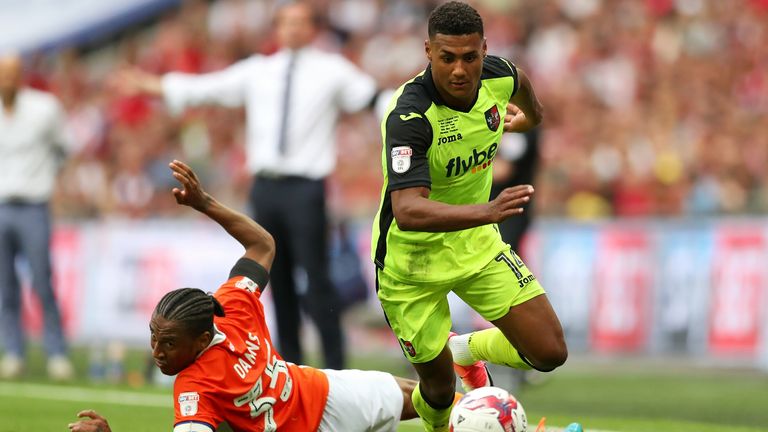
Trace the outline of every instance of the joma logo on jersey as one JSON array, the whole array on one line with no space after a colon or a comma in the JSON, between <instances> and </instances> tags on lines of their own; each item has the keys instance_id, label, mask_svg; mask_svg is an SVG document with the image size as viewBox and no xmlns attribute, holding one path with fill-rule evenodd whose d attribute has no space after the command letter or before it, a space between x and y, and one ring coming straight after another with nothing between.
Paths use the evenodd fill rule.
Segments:
<instances>
[{"instance_id":1,"label":"joma logo on jersey","mask_svg":"<svg viewBox=\"0 0 768 432\"><path fill-rule=\"evenodd\" d=\"M445 144L464 139L463 138L460 132L457 134L450 135L448 136L443 136L437 138L438 145Z\"/></svg>"},{"instance_id":2,"label":"joma logo on jersey","mask_svg":"<svg viewBox=\"0 0 768 432\"><path fill-rule=\"evenodd\" d=\"M524 288L527 284L531 283L536 280L536 279L535 275L531 274L531 275L525 277L519 280L518 279L519 287L520 288Z\"/></svg>"},{"instance_id":3,"label":"joma logo on jersey","mask_svg":"<svg viewBox=\"0 0 768 432\"><path fill-rule=\"evenodd\" d=\"M485 169L490 166L492 161L495 156L498 145L495 143L489 147L487 151L482 151L478 152L477 149L473 149L471 154L466 159L459 156L457 156L449 161L446 166L446 177L459 176L471 171L473 174L477 172Z\"/></svg>"}]
</instances>

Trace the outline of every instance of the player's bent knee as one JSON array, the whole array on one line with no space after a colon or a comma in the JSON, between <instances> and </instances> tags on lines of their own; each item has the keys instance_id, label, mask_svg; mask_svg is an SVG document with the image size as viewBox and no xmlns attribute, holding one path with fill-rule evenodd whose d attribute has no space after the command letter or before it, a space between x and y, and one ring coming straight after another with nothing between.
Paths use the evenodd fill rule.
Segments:
<instances>
[{"instance_id":1,"label":"player's bent knee","mask_svg":"<svg viewBox=\"0 0 768 432\"><path fill-rule=\"evenodd\" d=\"M540 353L534 358L529 358L534 368L539 371L544 372L548 372L552 371L566 362L568 355L567 347L564 345L553 347Z\"/></svg>"}]
</instances>

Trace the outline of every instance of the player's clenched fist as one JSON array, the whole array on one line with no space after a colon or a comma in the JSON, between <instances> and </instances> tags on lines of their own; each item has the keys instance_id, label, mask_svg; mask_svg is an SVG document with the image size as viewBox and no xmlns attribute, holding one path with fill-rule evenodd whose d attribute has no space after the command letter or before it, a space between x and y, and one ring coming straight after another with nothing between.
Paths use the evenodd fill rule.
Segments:
<instances>
[{"instance_id":1,"label":"player's clenched fist","mask_svg":"<svg viewBox=\"0 0 768 432\"><path fill-rule=\"evenodd\" d=\"M111 430L106 419L94 411L92 410L85 410L78 413L77 416L81 418L87 417L88 419L79 420L79 421L68 425L69 430L73 432L111 432Z\"/></svg>"},{"instance_id":2,"label":"player's clenched fist","mask_svg":"<svg viewBox=\"0 0 768 432\"><path fill-rule=\"evenodd\" d=\"M518 185L503 190L495 199L489 202L493 222L498 223L512 216L520 214L524 211L523 207L529 202L534 190L531 185Z\"/></svg>"}]
</instances>

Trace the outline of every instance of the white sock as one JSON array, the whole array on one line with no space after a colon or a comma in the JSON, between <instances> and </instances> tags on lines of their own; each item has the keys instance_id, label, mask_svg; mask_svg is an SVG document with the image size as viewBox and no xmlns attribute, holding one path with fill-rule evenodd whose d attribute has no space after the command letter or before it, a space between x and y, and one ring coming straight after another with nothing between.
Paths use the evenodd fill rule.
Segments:
<instances>
[{"instance_id":1,"label":"white sock","mask_svg":"<svg viewBox=\"0 0 768 432\"><path fill-rule=\"evenodd\" d=\"M469 348L469 340L472 333L467 334L452 336L448 341L448 346L452 353L454 362L459 365L464 366L468 366L474 364L477 360L473 356Z\"/></svg>"}]
</instances>

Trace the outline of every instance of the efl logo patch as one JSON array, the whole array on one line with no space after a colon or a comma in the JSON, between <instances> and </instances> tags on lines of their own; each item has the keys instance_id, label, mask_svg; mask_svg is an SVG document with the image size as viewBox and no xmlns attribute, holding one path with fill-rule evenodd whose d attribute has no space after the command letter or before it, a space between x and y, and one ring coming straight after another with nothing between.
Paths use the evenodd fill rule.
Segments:
<instances>
[{"instance_id":1,"label":"efl logo patch","mask_svg":"<svg viewBox=\"0 0 768 432\"><path fill-rule=\"evenodd\" d=\"M411 163L412 149L406 146L401 146L399 147L394 147L391 151L392 168L395 173L401 174L407 172L410 167Z\"/></svg>"},{"instance_id":2,"label":"efl logo patch","mask_svg":"<svg viewBox=\"0 0 768 432\"><path fill-rule=\"evenodd\" d=\"M238 288L244 289L254 293L259 290L258 284L257 284L253 281L247 277L243 276L240 280L235 283L235 286Z\"/></svg>"},{"instance_id":3,"label":"efl logo patch","mask_svg":"<svg viewBox=\"0 0 768 432\"><path fill-rule=\"evenodd\" d=\"M411 341L408 341L401 338L400 340L402 345L405 352L412 357L415 357L416 353L416 351Z\"/></svg>"},{"instance_id":4,"label":"efl logo patch","mask_svg":"<svg viewBox=\"0 0 768 432\"><path fill-rule=\"evenodd\" d=\"M180 407L180 411L182 416L192 416L197 413L198 409L199 394L196 392L185 392L180 394L178 398L178 402Z\"/></svg>"},{"instance_id":5,"label":"efl logo patch","mask_svg":"<svg viewBox=\"0 0 768 432\"><path fill-rule=\"evenodd\" d=\"M485 112L485 117L487 125L490 130L496 132L500 124L500 115L497 106L493 105L490 109Z\"/></svg>"}]
</instances>

